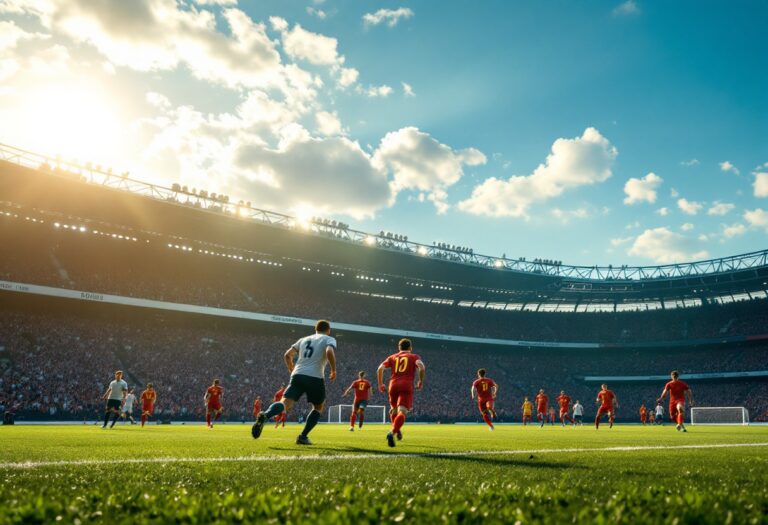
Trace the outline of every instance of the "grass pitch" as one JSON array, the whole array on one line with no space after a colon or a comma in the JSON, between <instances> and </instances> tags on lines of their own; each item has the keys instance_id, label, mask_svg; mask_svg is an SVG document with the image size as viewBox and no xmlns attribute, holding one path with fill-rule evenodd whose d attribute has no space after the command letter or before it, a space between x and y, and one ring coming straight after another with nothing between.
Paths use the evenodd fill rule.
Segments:
<instances>
[{"instance_id":1,"label":"grass pitch","mask_svg":"<svg viewBox=\"0 0 768 525\"><path fill-rule=\"evenodd\" d=\"M747 523L768 524L768 427L692 427L686 435L675 431L674 427L602 426L599 431L588 425L579 428L502 426L490 433L483 425L405 425L405 439L393 450L385 444L386 427L372 424L351 434L344 425L320 425L311 436L316 445L302 448L292 444L301 427L293 425L277 430L268 426L258 442L250 438L250 425L220 425L210 432L203 426L119 426L108 432L94 426L0 427L0 523L104 522L113 523L375 523L388 522L449 523Z\"/></svg>"}]
</instances>

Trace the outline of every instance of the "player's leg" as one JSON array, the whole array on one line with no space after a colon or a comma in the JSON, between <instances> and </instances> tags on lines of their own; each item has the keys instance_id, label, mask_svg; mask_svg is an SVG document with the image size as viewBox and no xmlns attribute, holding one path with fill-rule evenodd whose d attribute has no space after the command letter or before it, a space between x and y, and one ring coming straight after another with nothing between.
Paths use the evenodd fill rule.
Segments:
<instances>
[{"instance_id":1,"label":"player's leg","mask_svg":"<svg viewBox=\"0 0 768 525\"><path fill-rule=\"evenodd\" d=\"M210 406L207 406L206 409L206 426L209 428L211 428L212 424L211 419L211 411Z\"/></svg>"},{"instance_id":2,"label":"player's leg","mask_svg":"<svg viewBox=\"0 0 768 525\"><path fill-rule=\"evenodd\" d=\"M491 414L488 402L484 402L479 404L479 409L483 420L489 428L493 429L493 423L491 418Z\"/></svg>"},{"instance_id":3,"label":"player's leg","mask_svg":"<svg viewBox=\"0 0 768 525\"><path fill-rule=\"evenodd\" d=\"M266 410L258 415L255 422L252 427L252 437L258 440L263 430L264 424L270 419L288 412L292 409L296 399L300 398L301 392L294 386L293 390L290 389L293 384L293 377L291 383L280 401L273 402Z\"/></svg>"},{"instance_id":4,"label":"player's leg","mask_svg":"<svg viewBox=\"0 0 768 525\"><path fill-rule=\"evenodd\" d=\"M609 416L609 428L612 428L614 423L615 413L616 412L612 409L608 412Z\"/></svg>"},{"instance_id":5,"label":"player's leg","mask_svg":"<svg viewBox=\"0 0 768 525\"><path fill-rule=\"evenodd\" d=\"M223 409L220 405L215 412L214 421L215 422L217 422L219 419L223 411Z\"/></svg>"},{"instance_id":6,"label":"player's leg","mask_svg":"<svg viewBox=\"0 0 768 525\"><path fill-rule=\"evenodd\" d=\"M103 422L102 428L106 428L108 424L109 418L111 411L110 404L108 400L106 407L105 406L104 420L104 424Z\"/></svg>"},{"instance_id":7,"label":"player's leg","mask_svg":"<svg viewBox=\"0 0 768 525\"><path fill-rule=\"evenodd\" d=\"M684 403L678 403L676 407L677 413L677 422L680 428L683 432L687 432L684 423L685 411L685 407Z\"/></svg>"},{"instance_id":8,"label":"player's leg","mask_svg":"<svg viewBox=\"0 0 768 525\"><path fill-rule=\"evenodd\" d=\"M113 406L112 413L112 421L110 427L112 429L115 425L120 416L120 411L119 402L118 400L116 406Z\"/></svg>"},{"instance_id":9,"label":"player's leg","mask_svg":"<svg viewBox=\"0 0 768 525\"><path fill-rule=\"evenodd\" d=\"M305 388L307 400L314 406L307 416L304 428L301 433L297 438L296 444L308 445L312 443L308 440L308 435L317 424L325 407L325 400L326 396L324 379L311 377L313 378L303 378L302 380L305 384Z\"/></svg>"},{"instance_id":10,"label":"player's leg","mask_svg":"<svg viewBox=\"0 0 768 525\"><path fill-rule=\"evenodd\" d=\"M364 421L365 415L365 411L367 407L367 401L361 401L360 404L358 412L358 429L362 429Z\"/></svg>"},{"instance_id":11,"label":"player's leg","mask_svg":"<svg viewBox=\"0 0 768 525\"><path fill-rule=\"evenodd\" d=\"M602 407L598 409L595 420L595 425L596 429L599 429L600 422L603 414L603 409Z\"/></svg>"}]
</instances>

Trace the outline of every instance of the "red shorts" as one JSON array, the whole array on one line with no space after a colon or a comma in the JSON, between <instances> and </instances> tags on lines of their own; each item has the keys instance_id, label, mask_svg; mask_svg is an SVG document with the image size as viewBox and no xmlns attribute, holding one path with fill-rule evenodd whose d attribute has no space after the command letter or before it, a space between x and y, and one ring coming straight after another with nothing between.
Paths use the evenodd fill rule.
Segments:
<instances>
[{"instance_id":1,"label":"red shorts","mask_svg":"<svg viewBox=\"0 0 768 525\"><path fill-rule=\"evenodd\" d=\"M542 408L541 406L537 408L537 415L540 414L547 416L548 414L548 410L547 406L543 406Z\"/></svg>"},{"instance_id":2,"label":"red shorts","mask_svg":"<svg viewBox=\"0 0 768 525\"><path fill-rule=\"evenodd\" d=\"M682 407L683 414L685 411L685 399L681 400L670 400L669 407L669 415L672 420L676 420L678 412L677 406L679 403Z\"/></svg>"},{"instance_id":3,"label":"red shorts","mask_svg":"<svg viewBox=\"0 0 768 525\"><path fill-rule=\"evenodd\" d=\"M598 409L597 413L597 417L599 417L607 413L613 413L613 407L611 406L602 406Z\"/></svg>"},{"instance_id":4,"label":"red shorts","mask_svg":"<svg viewBox=\"0 0 768 525\"><path fill-rule=\"evenodd\" d=\"M391 407L396 408L400 406L403 406L409 410L412 410L414 389L412 385L406 385L390 384L389 389L389 402Z\"/></svg>"},{"instance_id":5,"label":"red shorts","mask_svg":"<svg viewBox=\"0 0 768 525\"><path fill-rule=\"evenodd\" d=\"M493 410L494 408L494 404L495 400L492 398L478 398L478 407L481 412L487 409Z\"/></svg>"},{"instance_id":6,"label":"red shorts","mask_svg":"<svg viewBox=\"0 0 768 525\"><path fill-rule=\"evenodd\" d=\"M146 414L151 415L153 414L154 406L153 404L143 404L142 407L142 414Z\"/></svg>"},{"instance_id":7,"label":"red shorts","mask_svg":"<svg viewBox=\"0 0 768 525\"><path fill-rule=\"evenodd\" d=\"M208 411L218 411L222 410L222 405L220 401L216 400L212 400L208 402L207 407Z\"/></svg>"},{"instance_id":8,"label":"red shorts","mask_svg":"<svg viewBox=\"0 0 768 525\"><path fill-rule=\"evenodd\" d=\"M559 415L561 418L568 415L569 411L569 409L567 408L561 408L559 414Z\"/></svg>"}]
</instances>

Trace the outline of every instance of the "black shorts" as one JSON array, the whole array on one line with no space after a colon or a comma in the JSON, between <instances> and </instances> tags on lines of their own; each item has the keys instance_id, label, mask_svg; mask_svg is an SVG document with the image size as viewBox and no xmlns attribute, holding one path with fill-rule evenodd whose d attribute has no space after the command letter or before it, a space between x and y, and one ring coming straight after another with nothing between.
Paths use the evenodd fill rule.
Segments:
<instances>
[{"instance_id":1,"label":"black shorts","mask_svg":"<svg viewBox=\"0 0 768 525\"><path fill-rule=\"evenodd\" d=\"M355 402L353 407L353 411L356 411L360 409L366 410L368 404L368 400L360 400Z\"/></svg>"},{"instance_id":2,"label":"black shorts","mask_svg":"<svg viewBox=\"0 0 768 525\"><path fill-rule=\"evenodd\" d=\"M300 374L296 374L291 377L289 384L284 393L284 397L298 402L304 394L308 402L315 405L323 403L326 399L325 384L324 379Z\"/></svg>"},{"instance_id":3,"label":"black shorts","mask_svg":"<svg viewBox=\"0 0 768 525\"><path fill-rule=\"evenodd\" d=\"M109 399L108 401L107 399L106 409L109 410L113 409L118 410L120 410L122 404L122 400L113 399Z\"/></svg>"}]
</instances>

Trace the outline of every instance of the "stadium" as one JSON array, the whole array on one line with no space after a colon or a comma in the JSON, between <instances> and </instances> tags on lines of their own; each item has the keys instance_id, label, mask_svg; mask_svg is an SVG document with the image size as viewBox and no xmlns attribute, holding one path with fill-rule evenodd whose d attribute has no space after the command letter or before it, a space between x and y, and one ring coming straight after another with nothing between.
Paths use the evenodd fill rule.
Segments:
<instances>
[{"instance_id":1,"label":"stadium","mask_svg":"<svg viewBox=\"0 0 768 525\"><path fill-rule=\"evenodd\" d=\"M273 523L286 524L765 524L768 520L768 153L765 4L654 3L641 0L583 3L485 1L476 3L204 0L0 0L0 525L64 523L187 524Z\"/></svg>"}]
</instances>

